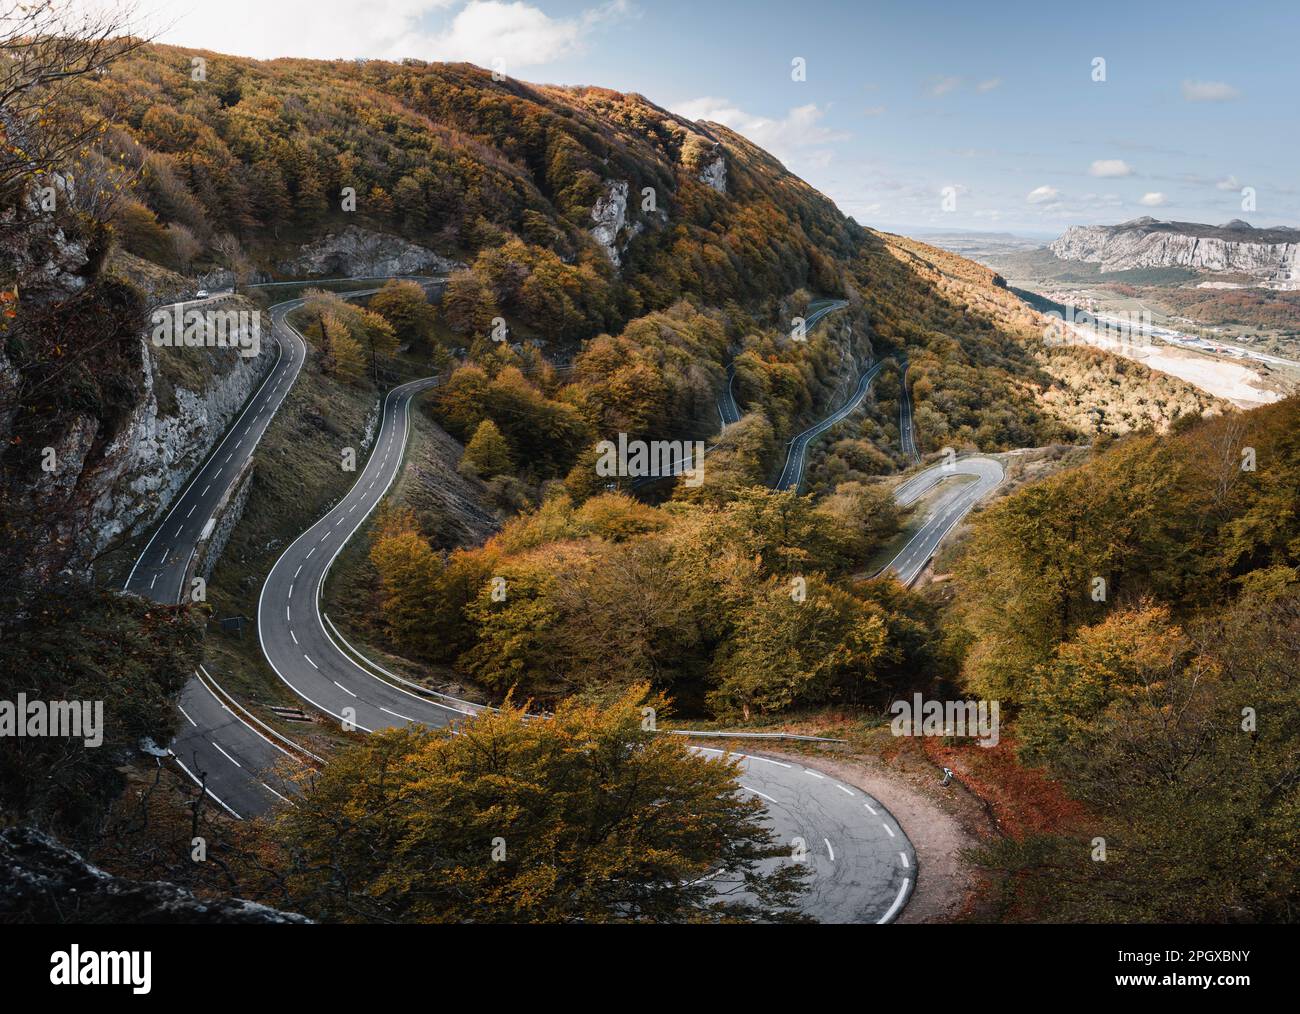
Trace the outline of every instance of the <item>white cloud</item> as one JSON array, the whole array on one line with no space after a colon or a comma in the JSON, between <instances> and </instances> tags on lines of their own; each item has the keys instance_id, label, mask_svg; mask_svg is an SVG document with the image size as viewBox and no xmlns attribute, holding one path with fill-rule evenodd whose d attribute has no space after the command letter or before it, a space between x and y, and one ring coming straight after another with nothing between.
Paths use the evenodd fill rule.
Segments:
<instances>
[{"instance_id":1,"label":"white cloud","mask_svg":"<svg viewBox=\"0 0 1300 1014\"><path fill-rule=\"evenodd\" d=\"M1122 177L1132 175L1134 170L1123 160L1117 159L1093 160L1089 169L1089 174L1095 177Z\"/></svg>"},{"instance_id":2,"label":"white cloud","mask_svg":"<svg viewBox=\"0 0 1300 1014\"><path fill-rule=\"evenodd\" d=\"M537 66L582 50L586 36L599 24L626 13L626 3L620 0L584 12L576 18L564 19L552 18L539 8L523 2L502 2L498 0L475 0L456 14L449 26L429 39L427 53L429 59L454 61L463 60L483 66L494 65L494 60L504 60L506 74L514 68Z\"/></svg>"},{"instance_id":3,"label":"white cloud","mask_svg":"<svg viewBox=\"0 0 1300 1014\"><path fill-rule=\"evenodd\" d=\"M1183 80L1181 88L1184 99L1190 102L1221 102L1234 100L1241 96L1240 90L1224 82Z\"/></svg>"},{"instance_id":4,"label":"white cloud","mask_svg":"<svg viewBox=\"0 0 1300 1014\"><path fill-rule=\"evenodd\" d=\"M1026 200L1032 204L1038 204L1054 200L1060 195L1060 191L1050 186L1044 185L1036 188L1027 195Z\"/></svg>"},{"instance_id":5,"label":"white cloud","mask_svg":"<svg viewBox=\"0 0 1300 1014\"><path fill-rule=\"evenodd\" d=\"M192 1L178 12L175 0L138 0L136 5L141 29L158 35L159 42L256 58L295 57L327 59L348 58L462 60L489 67L495 58L504 59L506 74L583 51L592 33L605 24L632 12L628 0L613 0L570 17L552 17L535 4L518 0L367 0L363 5L351 0L223 0L222 4Z\"/></svg>"},{"instance_id":6,"label":"white cloud","mask_svg":"<svg viewBox=\"0 0 1300 1014\"><path fill-rule=\"evenodd\" d=\"M1002 82L1000 77L996 77L980 82L977 86L977 90L982 93L987 93L999 87Z\"/></svg>"},{"instance_id":7,"label":"white cloud","mask_svg":"<svg viewBox=\"0 0 1300 1014\"><path fill-rule=\"evenodd\" d=\"M941 76L932 80L927 87L927 91L931 96L940 97L955 90L961 85L962 81L961 77L951 76Z\"/></svg>"},{"instance_id":8,"label":"white cloud","mask_svg":"<svg viewBox=\"0 0 1300 1014\"><path fill-rule=\"evenodd\" d=\"M672 111L690 120L708 120L721 123L737 131L787 164L797 162L823 166L832 158L827 146L849 139L849 133L829 129L821 123L826 111L811 103L793 108L781 119L757 116L740 109L728 100L714 97L701 97L672 106Z\"/></svg>"},{"instance_id":9,"label":"white cloud","mask_svg":"<svg viewBox=\"0 0 1300 1014\"><path fill-rule=\"evenodd\" d=\"M1167 198L1165 194L1160 192L1148 192L1140 198L1139 203L1147 207L1159 207L1167 204Z\"/></svg>"},{"instance_id":10,"label":"white cloud","mask_svg":"<svg viewBox=\"0 0 1300 1014\"><path fill-rule=\"evenodd\" d=\"M1235 175L1230 175L1216 182L1215 185L1216 189L1223 191L1237 191L1241 189L1241 185Z\"/></svg>"}]
</instances>

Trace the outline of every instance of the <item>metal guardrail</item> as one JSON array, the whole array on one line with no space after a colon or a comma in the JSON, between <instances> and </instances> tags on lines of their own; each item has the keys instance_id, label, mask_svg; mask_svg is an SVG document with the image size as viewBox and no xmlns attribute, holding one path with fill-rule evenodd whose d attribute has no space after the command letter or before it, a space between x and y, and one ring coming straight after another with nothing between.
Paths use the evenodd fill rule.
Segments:
<instances>
[{"instance_id":1,"label":"metal guardrail","mask_svg":"<svg viewBox=\"0 0 1300 1014\"><path fill-rule=\"evenodd\" d=\"M725 738L800 741L845 744L847 740L806 735L785 733L730 732L701 730L657 730L663 733L668 734L699 738Z\"/></svg>"}]
</instances>

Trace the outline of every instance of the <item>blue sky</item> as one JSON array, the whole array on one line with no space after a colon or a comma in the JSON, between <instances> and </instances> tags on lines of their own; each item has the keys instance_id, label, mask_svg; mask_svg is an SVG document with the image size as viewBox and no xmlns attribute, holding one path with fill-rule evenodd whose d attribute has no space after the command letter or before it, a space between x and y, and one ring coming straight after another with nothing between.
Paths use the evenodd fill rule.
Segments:
<instances>
[{"instance_id":1,"label":"blue sky","mask_svg":"<svg viewBox=\"0 0 1300 1014\"><path fill-rule=\"evenodd\" d=\"M724 121L767 148L863 224L896 230L975 229L1056 234L1069 224L1117 222L1144 215L1176 220L1300 225L1300 68L1300 4L1279 2L982 3L672 0L274 0L230 0L222 5L149 1L166 41L255 56L408 56L504 63L505 72L527 80L603 86L640 93L675 112ZM806 81L791 80L793 59L806 60ZM1243 187L1254 188L1255 210L1243 209ZM1094 59L1104 58L1105 81L1094 81Z\"/></svg>"}]
</instances>

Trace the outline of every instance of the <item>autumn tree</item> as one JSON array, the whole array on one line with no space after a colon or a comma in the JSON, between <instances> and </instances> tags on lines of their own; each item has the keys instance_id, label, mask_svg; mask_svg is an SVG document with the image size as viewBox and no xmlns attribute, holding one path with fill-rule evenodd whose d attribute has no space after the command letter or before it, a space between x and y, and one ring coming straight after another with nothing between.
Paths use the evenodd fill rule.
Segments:
<instances>
[{"instance_id":1,"label":"autumn tree","mask_svg":"<svg viewBox=\"0 0 1300 1014\"><path fill-rule=\"evenodd\" d=\"M382 731L340 751L277 821L276 832L291 858L290 889L305 910L325 919L424 922L670 923L791 918L806 868L783 859L787 851L762 824L762 802L740 790L737 761L706 759L675 737L657 735L644 727L642 708L665 706L641 685L606 705L564 702L550 719L531 718L513 704L460 723L456 733L415 727Z\"/></svg>"},{"instance_id":2,"label":"autumn tree","mask_svg":"<svg viewBox=\"0 0 1300 1014\"><path fill-rule=\"evenodd\" d=\"M429 343L433 337L436 324L436 311L429 303L424 287L419 283L411 280L391 279L371 298L368 308L384 318L401 341Z\"/></svg>"},{"instance_id":3,"label":"autumn tree","mask_svg":"<svg viewBox=\"0 0 1300 1014\"><path fill-rule=\"evenodd\" d=\"M492 293L473 272L460 271L452 274L445 287L440 304L443 315L449 328L459 336L483 336L491 332L493 318L499 315Z\"/></svg>"},{"instance_id":4,"label":"autumn tree","mask_svg":"<svg viewBox=\"0 0 1300 1014\"><path fill-rule=\"evenodd\" d=\"M439 569L438 557L420 533L410 511L381 513L372 535L369 557L377 571L382 589L382 608L386 631L399 647L422 657L428 657L434 633L428 621L428 608L434 596Z\"/></svg>"},{"instance_id":5,"label":"autumn tree","mask_svg":"<svg viewBox=\"0 0 1300 1014\"><path fill-rule=\"evenodd\" d=\"M508 473L513 469L509 445L492 419L484 419L475 430L473 436L465 448L460 465L461 471L484 478L490 478L496 475Z\"/></svg>"}]
</instances>

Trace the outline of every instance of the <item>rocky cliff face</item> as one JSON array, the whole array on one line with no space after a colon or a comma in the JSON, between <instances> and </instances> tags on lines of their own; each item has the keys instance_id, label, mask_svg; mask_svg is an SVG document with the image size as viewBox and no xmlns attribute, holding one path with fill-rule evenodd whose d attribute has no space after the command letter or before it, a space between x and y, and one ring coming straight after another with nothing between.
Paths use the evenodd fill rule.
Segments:
<instances>
[{"instance_id":1,"label":"rocky cliff face","mask_svg":"<svg viewBox=\"0 0 1300 1014\"><path fill-rule=\"evenodd\" d=\"M1048 247L1060 259L1099 264L1102 272L1155 267L1182 267L1205 272L1248 274L1269 288L1300 289L1300 229L1256 229L1238 220L1219 226L1159 221L1147 217L1114 226L1073 226Z\"/></svg>"},{"instance_id":2,"label":"rocky cliff face","mask_svg":"<svg viewBox=\"0 0 1300 1014\"><path fill-rule=\"evenodd\" d=\"M175 884L132 880L108 874L44 833L29 827L12 827L0 832L0 922L97 924L106 923L194 924L198 923L243 924L301 924L311 922L306 917L235 898L204 899Z\"/></svg>"},{"instance_id":3,"label":"rocky cliff face","mask_svg":"<svg viewBox=\"0 0 1300 1014\"><path fill-rule=\"evenodd\" d=\"M727 168L725 158L720 152L716 158L703 167L698 177L700 181L719 193L726 193L727 187Z\"/></svg>"},{"instance_id":4,"label":"rocky cliff face","mask_svg":"<svg viewBox=\"0 0 1300 1014\"><path fill-rule=\"evenodd\" d=\"M18 578L22 581L46 581L57 575L88 582L94 560L123 535L141 534L159 517L221 435L264 376L277 354L274 341L264 341L259 357L244 358L234 349L154 348L142 337L139 343L138 370L141 394L128 418L111 433L104 433L101 422L88 412L68 413L51 445L54 468L35 482L9 490L9 504L18 516L39 518L46 529ZM160 356L204 357L195 367L193 388L166 379ZM14 370L0 349L0 387ZM160 404L160 386L165 387L166 405Z\"/></svg>"},{"instance_id":5,"label":"rocky cliff face","mask_svg":"<svg viewBox=\"0 0 1300 1014\"><path fill-rule=\"evenodd\" d=\"M590 231L593 237L616 267L621 263L620 252L616 244L618 237L626 222L627 201L630 184L626 181L610 180L605 183L606 190L604 195L597 200L590 214L595 225Z\"/></svg>"},{"instance_id":6,"label":"rocky cliff face","mask_svg":"<svg viewBox=\"0 0 1300 1014\"><path fill-rule=\"evenodd\" d=\"M377 277L407 274L441 275L465 266L397 236L374 232L357 226L350 226L340 232L329 234L303 248L298 256L279 264L280 271L290 277Z\"/></svg>"}]
</instances>

